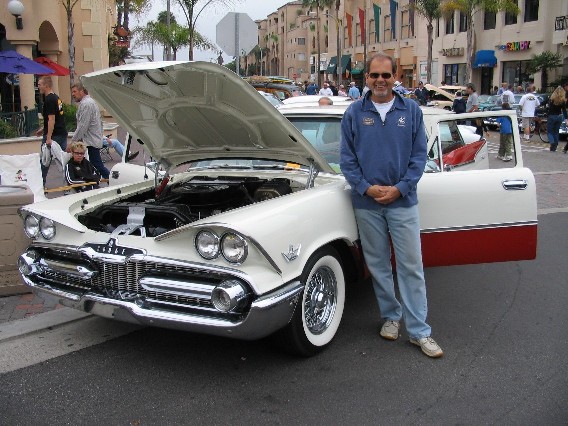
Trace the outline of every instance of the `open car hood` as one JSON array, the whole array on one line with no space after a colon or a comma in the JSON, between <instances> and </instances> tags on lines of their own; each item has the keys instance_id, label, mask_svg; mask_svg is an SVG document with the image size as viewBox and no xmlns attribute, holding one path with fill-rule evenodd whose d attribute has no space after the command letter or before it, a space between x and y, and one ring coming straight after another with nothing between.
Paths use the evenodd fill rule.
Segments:
<instances>
[{"instance_id":1,"label":"open car hood","mask_svg":"<svg viewBox=\"0 0 568 426\"><path fill-rule=\"evenodd\" d=\"M227 68L208 62L153 62L126 65L95 72L83 76L82 81L92 97L116 118L124 129L142 141L153 158L168 168L184 163L210 159L248 158L274 160L308 166L312 163L321 171L333 173L333 170L317 151L292 124L258 94L255 89Z\"/></svg>"}]
</instances>

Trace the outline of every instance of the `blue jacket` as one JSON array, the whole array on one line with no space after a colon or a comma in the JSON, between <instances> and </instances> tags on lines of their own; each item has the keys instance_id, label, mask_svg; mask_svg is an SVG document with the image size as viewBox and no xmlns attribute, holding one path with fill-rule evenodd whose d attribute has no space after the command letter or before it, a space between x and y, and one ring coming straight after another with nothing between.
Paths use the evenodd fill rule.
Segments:
<instances>
[{"instance_id":1,"label":"blue jacket","mask_svg":"<svg viewBox=\"0 0 568 426\"><path fill-rule=\"evenodd\" d=\"M401 193L401 197L386 207L408 207L418 203L416 187L423 173L427 157L427 141L422 112L416 102L402 97L395 93L395 102L388 112L384 123L371 100L371 90L364 98L351 104L343 116L341 127L341 150L340 167L346 179L352 188L352 200L354 208L373 209L377 208L377 201L364 194L371 185L396 186Z\"/></svg>"}]
</instances>

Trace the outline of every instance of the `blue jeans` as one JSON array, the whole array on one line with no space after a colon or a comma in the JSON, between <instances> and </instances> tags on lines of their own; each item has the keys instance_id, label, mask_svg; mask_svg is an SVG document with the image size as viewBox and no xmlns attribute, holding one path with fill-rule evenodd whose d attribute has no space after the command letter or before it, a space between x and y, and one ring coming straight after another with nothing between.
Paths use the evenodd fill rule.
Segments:
<instances>
[{"instance_id":1,"label":"blue jeans","mask_svg":"<svg viewBox=\"0 0 568 426\"><path fill-rule=\"evenodd\" d=\"M100 149L92 146L87 146L89 156L89 160L91 163L100 174L103 179L108 179L110 174L109 170L105 167L100 155Z\"/></svg>"},{"instance_id":2,"label":"blue jeans","mask_svg":"<svg viewBox=\"0 0 568 426\"><path fill-rule=\"evenodd\" d=\"M63 151L65 151L67 146L67 136L66 134L64 135L53 135L51 139L53 141L57 142L60 146ZM48 175L49 167L44 167L41 163L41 170L43 182L45 188L47 175ZM47 137L45 133L42 138L42 142L41 145L45 144Z\"/></svg>"},{"instance_id":3,"label":"blue jeans","mask_svg":"<svg viewBox=\"0 0 568 426\"><path fill-rule=\"evenodd\" d=\"M111 142L110 145L117 153L121 158L122 158L124 150L124 146L117 139L113 139L109 138ZM107 143L107 139L105 136L103 139L103 147L105 147L109 146L109 143Z\"/></svg>"},{"instance_id":4,"label":"blue jeans","mask_svg":"<svg viewBox=\"0 0 568 426\"><path fill-rule=\"evenodd\" d=\"M372 277L373 286L380 310L382 319L397 321L403 319L409 336L414 339L429 337L431 333L431 327L426 323L427 311L427 301L421 251L419 218L417 205L410 207L389 208L378 204L376 210L355 209L355 215L358 227L365 259ZM392 240L396 261L397 279L401 302L396 299L391 260L390 238Z\"/></svg>"},{"instance_id":5,"label":"blue jeans","mask_svg":"<svg viewBox=\"0 0 568 426\"><path fill-rule=\"evenodd\" d=\"M555 151L557 147L559 139L559 132L563 119L563 115L561 114L559 115L549 115L547 121L547 128L548 140L550 144L550 150Z\"/></svg>"}]
</instances>

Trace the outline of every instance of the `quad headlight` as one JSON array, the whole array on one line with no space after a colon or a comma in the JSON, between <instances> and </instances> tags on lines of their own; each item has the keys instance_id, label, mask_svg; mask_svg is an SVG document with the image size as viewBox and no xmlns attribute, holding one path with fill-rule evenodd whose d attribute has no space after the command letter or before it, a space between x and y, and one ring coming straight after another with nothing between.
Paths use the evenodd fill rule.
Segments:
<instances>
[{"instance_id":1,"label":"quad headlight","mask_svg":"<svg viewBox=\"0 0 568 426\"><path fill-rule=\"evenodd\" d=\"M56 234L56 227L54 221L50 219L43 217L39 218L29 213L24 219L24 230L27 236L32 239L36 239L41 235L44 239L49 240L53 239Z\"/></svg>"},{"instance_id":2,"label":"quad headlight","mask_svg":"<svg viewBox=\"0 0 568 426\"><path fill-rule=\"evenodd\" d=\"M244 238L239 235L232 233L227 233L222 237L221 242L221 251L223 256L228 262L233 263L242 263L246 259L248 252L248 247L246 242Z\"/></svg>"},{"instance_id":3,"label":"quad headlight","mask_svg":"<svg viewBox=\"0 0 568 426\"><path fill-rule=\"evenodd\" d=\"M200 256L207 260L212 260L222 255L224 259L233 264L240 264L244 262L248 254L248 246L246 240L241 236L235 233L227 232L220 237L212 231L208 230L202 230L196 235L195 242L195 246Z\"/></svg>"},{"instance_id":4,"label":"quad headlight","mask_svg":"<svg viewBox=\"0 0 568 426\"><path fill-rule=\"evenodd\" d=\"M39 221L35 216L31 215L27 215L24 220L24 230L26 234L29 238L34 239L38 237L40 231L39 222Z\"/></svg>"},{"instance_id":5,"label":"quad headlight","mask_svg":"<svg viewBox=\"0 0 568 426\"><path fill-rule=\"evenodd\" d=\"M54 238L56 234L56 229L55 224L52 220L48 218L42 217L39 222L39 229L41 234L46 240L50 240Z\"/></svg>"}]
</instances>

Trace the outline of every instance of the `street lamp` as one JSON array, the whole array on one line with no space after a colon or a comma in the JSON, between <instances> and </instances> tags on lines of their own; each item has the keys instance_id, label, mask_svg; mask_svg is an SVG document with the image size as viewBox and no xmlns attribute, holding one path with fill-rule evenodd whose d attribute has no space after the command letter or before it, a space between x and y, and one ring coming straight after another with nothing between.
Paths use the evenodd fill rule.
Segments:
<instances>
[{"instance_id":1,"label":"street lamp","mask_svg":"<svg viewBox=\"0 0 568 426\"><path fill-rule=\"evenodd\" d=\"M337 41L336 45L337 51L337 71L338 79L337 84L340 85L342 76L342 66L341 55L342 51L340 44L340 38L339 27L340 24L343 29L342 20L330 14L328 9L326 12L326 18L331 18L335 21L336 25L336 33Z\"/></svg>"},{"instance_id":2,"label":"street lamp","mask_svg":"<svg viewBox=\"0 0 568 426\"><path fill-rule=\"evenodd\" d=\"M18 0L11 0L8 4L7 8L11 15L12 14L16 19L16 27L19 31L23 29L23 23L21 15L23 14L24 10L24 5Z\"/></svg>"}]
</instances>

